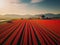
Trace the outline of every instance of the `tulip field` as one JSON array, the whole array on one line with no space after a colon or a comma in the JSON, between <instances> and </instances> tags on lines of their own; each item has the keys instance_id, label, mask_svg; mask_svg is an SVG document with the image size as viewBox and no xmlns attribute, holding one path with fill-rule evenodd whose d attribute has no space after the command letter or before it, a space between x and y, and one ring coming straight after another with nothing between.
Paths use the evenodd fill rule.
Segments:
<instances>
[{"instance_id":1,"label":"tulip field","mask_svg":"<svg viewBox=\"0 0 60 45\"><path fill-rule=\"evenodd\" d=\"M8 22L1 24L0 25L0 45L60 45L60 20L40 20L38 19L34 20L30 19L32 20L22 19L24 20L19 19L17 20L13 20L12 22Z\"/></svg>"}]
</instances>

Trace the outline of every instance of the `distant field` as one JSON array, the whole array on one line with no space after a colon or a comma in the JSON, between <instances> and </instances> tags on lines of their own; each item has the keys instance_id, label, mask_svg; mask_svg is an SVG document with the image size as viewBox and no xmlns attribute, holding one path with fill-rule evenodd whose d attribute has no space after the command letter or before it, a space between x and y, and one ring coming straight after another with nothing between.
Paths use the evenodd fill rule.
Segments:
<instances>
[{"instance_id":1,"label":"distant field","mask_svg":"<svg viewBox=\"0 0 60 45\"><path fill-rule=\"evenodd\" d=\"M18 19L20 20L16 20L10 21L4 24L0 25L0 44L3 45L60 45L60 20L29 20L23 19L25 20Z\"/></svg>"}]
</instances>

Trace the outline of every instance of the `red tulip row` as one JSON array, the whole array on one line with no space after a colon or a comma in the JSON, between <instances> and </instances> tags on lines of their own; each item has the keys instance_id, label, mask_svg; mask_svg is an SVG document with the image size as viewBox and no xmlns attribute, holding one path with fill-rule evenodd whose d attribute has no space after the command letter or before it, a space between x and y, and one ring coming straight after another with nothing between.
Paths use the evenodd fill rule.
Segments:
<instances>
[{"instance_id":1,"label":"red tulip row","mask_svg":"<svg viewBox=\"0 0 60 45\"><path fill-rule=\"evenodd\" d=\"M60 31L59 25L60 26L60 20L16 20L9 23L7 22L7 23L0 25L0 43L1 45L60 45L60 35L59 34L60 34L59 31ZM56 31L58 31L56 32ZM59 28L59 29L58 28ZM57 29L58 29L58 30ZM58 32L58 33L57 33Z\"/></svg>"}]
</instances>

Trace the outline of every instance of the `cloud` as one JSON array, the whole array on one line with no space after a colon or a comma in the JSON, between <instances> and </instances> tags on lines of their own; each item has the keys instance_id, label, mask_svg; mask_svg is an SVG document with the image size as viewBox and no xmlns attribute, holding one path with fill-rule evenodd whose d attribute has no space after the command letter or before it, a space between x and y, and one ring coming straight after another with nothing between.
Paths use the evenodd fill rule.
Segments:
<instances>
[{"instance_id":1,"label":"cloud","mask_svg":"<svg viewBox=\"0 0 60 45\"><path fill-rule=\"evenodd\" d=\"M12 3L18 3L20 1L16 0L6 0L6 2L11 4Z\"/></svg>"},{"instance_id":2,"label":"cloud","mask_svg":"<svg viewBox=\"0 0 60 45\"><path fill-rule=\"evenodd\" d=\"M44 0L32 0L31 3L35 3L42 2Z\"/></svg>"},{"instance_id":3,"label":"cloud","mask_svg":"<svg viewBox=\"0 0 60 45\"><path fill-rule=\"evenodd\" d=\"M15 4L27 3L36 3L44 1L45 0L6 0L9 2Z\"/></svg>"},{"instance_id":4,"label":"cloud","mask_svg":"<svg viewBox=\"0 0 60 45\"><path fill-rule=\"evenodd\" d=\"M4 14L9 14L7 13L11 14L9 13L18 14L23 14L27 13L27 9L28 11L27 6L29 4L19 3L19 0L5 0L5 5L4 3L5 6L1 9L0 7L0 12Z\"/></svg>"}]
</instances>

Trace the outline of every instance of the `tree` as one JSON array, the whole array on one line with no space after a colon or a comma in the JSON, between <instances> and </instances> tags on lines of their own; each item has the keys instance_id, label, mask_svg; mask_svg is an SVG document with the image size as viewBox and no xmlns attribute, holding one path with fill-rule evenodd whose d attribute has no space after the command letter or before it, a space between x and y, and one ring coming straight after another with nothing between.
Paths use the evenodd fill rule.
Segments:
<instances>
[{"instance_id":1,"label":"tree","mask_svg":"<svg viewBox=\"0 0 60 45\"><path fill-rule=\"evenodd\" d=\"M44 19L45 17L45 15L40 16Z\"/></svg>"}]
</instances>

